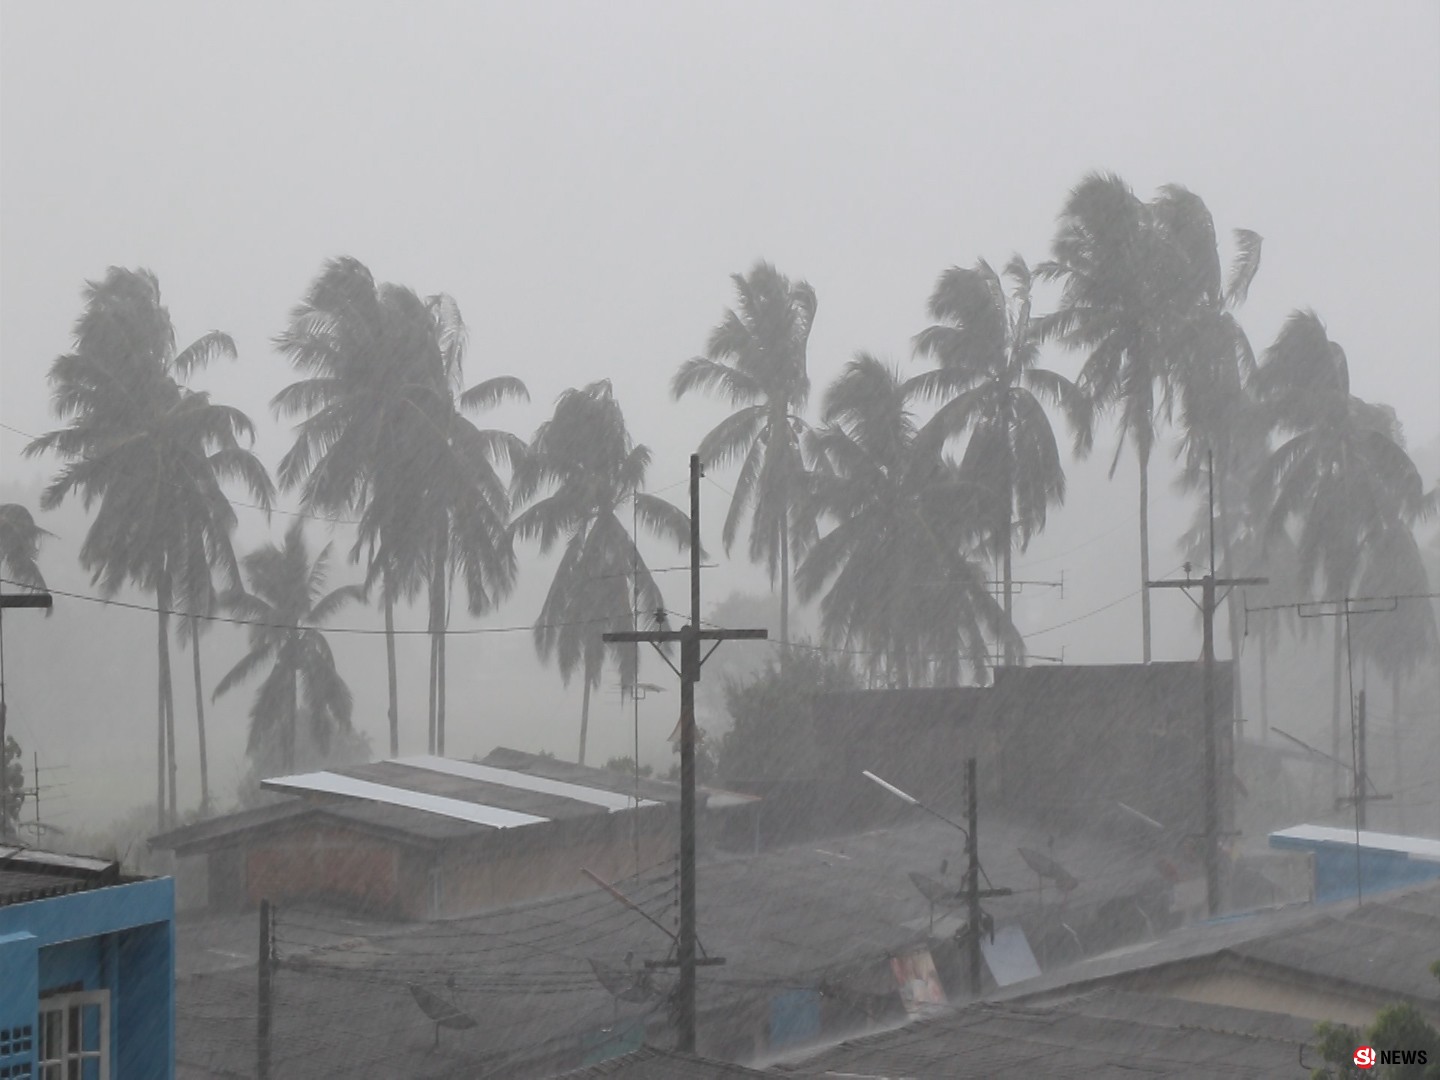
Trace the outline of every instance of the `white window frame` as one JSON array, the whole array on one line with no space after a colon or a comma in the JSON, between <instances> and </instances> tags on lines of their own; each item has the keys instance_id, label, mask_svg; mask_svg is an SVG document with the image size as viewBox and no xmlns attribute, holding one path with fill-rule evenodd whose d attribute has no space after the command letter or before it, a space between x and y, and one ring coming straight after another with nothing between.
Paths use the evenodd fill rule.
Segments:
<instances>
[{"instance_id":1,"label":"white window frame","mask_svg":"<svg viewBox=\"0 0 1440 1080\"><path fill-rule=\"evenodd\" d=\"M98 1061L98 1080L110 1080L110 991L104 989L57 994L40 1000L39 1025L36 1039L35 1080L51 1080L52 1076L65 1080L71 1064L78 1064L83 1075L84 1062ZM69 1050L72 1010L98 1005L100 1022L98 1050ZM52 1048L45 1046L46 1018L52 1013L59 1013L60 1047ZM75 1041L82 1048L84 1041L83 1035Z\"/></svg>"}]
</instances>

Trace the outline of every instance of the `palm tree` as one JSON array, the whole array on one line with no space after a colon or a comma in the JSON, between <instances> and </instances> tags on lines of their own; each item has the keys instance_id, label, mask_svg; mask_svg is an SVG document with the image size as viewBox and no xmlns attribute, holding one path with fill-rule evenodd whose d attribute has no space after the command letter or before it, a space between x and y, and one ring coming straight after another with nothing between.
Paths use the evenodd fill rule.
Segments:
<instances>
[{"instance_id":1,"label":"palm tree","mask_svg":"<svg viewBox=\"0 0 1440 1080\"><path fill-rule=\"evenodd\" d=\"M563 540L563 551L533 635L538 653L545 661L554 658L567 685L577 669L581 671L583 692L578 761L585 762L590 692L599 685L608 649L601 636L608 629L629 629L632 621L632 583L640 612L663 611L663 596L623 519L629 515L653 534L685 550L689 548L689 519L677 507L642 490L651 457L648 447L634 444L608 380L562 393L551 419L542 424L515 469L511 494L517 507L549 491L516 516L511 529L521 539L538 539L543 554ZM610 646L619 665L623 690L633 693L636 650Z\"/></svg>"},{"instance_id":2,"label":"palm tree","mask_svg":"<svg viewBox=\"0 0 1440 1080\"><path fill-rule=\"evenodd\" d=\"M1087 353L1077 384L1097 409L1119 408L1119 441L1109 473L1113 476L1127 437L1134 446L1139 466L1139 525L1143 661L1151 657L1148 500L1149 464L1159 422L1170 417L1178 371L1185 361L1196 312L1217 305L1223 294L1213 223L1201 200L1181 187L1169 186L1151 203L1143 203L1119 177L1112 174L1090 174L1069 194L1052 246L1052 260L1036 268L1039 277L1064 283L1060 307L1043 321L1039 332Z\"/></svg>"},{"instance_id":3,"label":"palm tree","mask_svg":"<svg viewBox=\"0 0 1440 1080\"><path fill-rule=\"evenodd\" d=\"M1350 393L1348 363L1342 348L1330 340L1316 313L1296 311L1290 315L1256 373L1256 389L1283 441L1256 472L1250 493L1265 523L1265 535L1273 538L1294 527L1298 582L1342 602L1356 582L1368 556L1386 550L1388 536L1433 510L1433 499L1427 499L1419 473L1404 449L1393 411L1364 402ZM1337 754L1340 742L1341 663L1345 645L1345 619L1336 618L1332 688L1332 754Z\"/></svg>"},{"instance_id":4,"label":"palm tree","mask_svg":"<svg viewBox=\"0 0 1440 1080\"><path fill-rule=\"evenodd\" d=\"M45 590L46 584L37 562L41 540L53 535L36 525L28 509L18 504L0 504L0 573L7 583L15 583L25 588ZM23 796L17 792L13 798L7 791L11 769L7 725L7 708L5 689L3 623L3 608L0 608L0 839L8 834L8 821L17 817ZM19 772L19 764L13 768Z\"/></svg>"},{"instance_id":5,"label":"palm tree","mask_svg":"<svg viewBox=\"0 0 1440 1080\"><path fill-rule=\"evenodd\" d=\"M296 767L298 739L302 729L316 749L325 753L333 736L351 726L352 694L337 670L329 644L319 627L350 602L364 602L365 589L350 584L326 592L331 547L329 543L312 558L299 518L288 529L281 548L271 543L245 556L242 567L251 587L226 594L225 605L235 616L250 622L248 652L217 684L213 697L218 698L268 665L252 706L248 751L262 770L275 765L289 773Z\"/></svg>"},{"instance_id":6,"label":"palm tree","mask_svg":"<svg viewBox=\"0 0 1440 1080\"><path fill-rule=\"evenodd\" d=\"M800 495L805 469L800 442L806 426L800 415L809 397L806 348L816 309L816 293L806 281L793 282L762 260L745 275L731 275L739 302L709 334L705 355L683 362L672 381L672 396L677 399L694 390L710 391L740 408L703 437L698 452L705 467L741 462L721 538L728 554L746 514L750 515L750 560L766 563L773 588L778 576L781 590L781 642L788 647L791 558L800 556L815 537L815 520L806 516Z\"/></svg>"},{"instance_id":7,"label":"palm tree","mask_svg":"<svg viewBox=\"0 0 1440 1080\"><path fill-rule=\"evenodd\" d=\"M920 395L945 401L933 422L950 437L970 436L960 468L962 477L978 489L985 506L985 549L1002 564L1003 609L1008 624L1012 615L1012 551L1025 549L1033 535L1044 529L1048 507L1064 503L1065 476L1045 404L1063 406L1075 427L1077 446L1087 443L1089 432L1085 402L1073 384L1064 377L1038 366L1040 337L1031 316L1031 271L1023 259L1015 255L1004 270L1015 286L1008 302L1000 276L982 259L971 270L954 267L941 274L929 303L929 313L937 322L915 337L915 353L935 360L939 366L914 380Z\"/></svg>"},{"instance_id":8,"label":"palm tree","mask_svg":"<svg viewBox=\"0 0 1440 1080\"><path fill-rule=\"evenodd\" d=\"M99 506L81 549L81 561L108 597L128 582L155 594L158 615L157 810L162 828L168 814L175 817L177 797L173 693L168 649L169 627L177 583L187 580L193 552L201 549L208 564L235 567L230 537L237 521L221 485L239 480L267 510L274 489L262 465L240 440L254 441L254 426L241 411L212 403L206 394L187 389L179 382L215 358L236 356L232 340L214 330L178 352L169 313L161 303L158 282L150 272L111 268L104 281L87 283L84 311L75 325L75 351L54 361L50 374L55 412L71 424L34 440L24 451L29 456L52 450L68 461L43 495L42 508L53 509L70 493L78 493L87 509L98 500Z\"/></svg>"},{"instance_id":9,"label":"palm tree","mask_svg":"<svg viewBox=\"0 0 1440 1080\"><path fill-rule=\"evenodd\" d=\"M510 377L494 377L462 392L466 329L454 300L442 294L423 299L402 286L378 285L363 264L348 258L327 263L276 344L307 377L282 390L273 403L281 415L301 416L295 444L281 462L282 483L301 487L305 505L324 511L360 511L354 558L367 551L367 584L380 583L385 614L391 754L400 752L393 607L396 600L427 592L431 643L428 731L429 750L444 752L445 633L450 579L462 577L472 613L481 614L507 595L514 583L515 563L507 530L508 494L495 469L524 444L510 434L477 429L463 414L527 395L523 382Z\"/></svg>"},{"instance_id":10,"label":"palm tree","mask_svg":"<svg viewBox=\"0 0 1440 1080\"><path fill-rule=\"evenodd\" d=\"M987 668L987 637L1019 652L1024 648L987 586L985 569L970 559L967 542L986 530L973 524L976 509L985 505L954 463L941 455L949 429L934 422L917 430L911 406L921 390L916 380L902 382L895 370L861 352L826 391L822 417L826 424L809 438L816 465L808 495L813 511L836 523L811 546L795 576L799 595L806 600L824 591L820 606L824 641L835 647L857 646L870 654L869 675L906 687L931 675L936 682L957 682L965 659L978 679Z\"/></svg>"}]
</instances>

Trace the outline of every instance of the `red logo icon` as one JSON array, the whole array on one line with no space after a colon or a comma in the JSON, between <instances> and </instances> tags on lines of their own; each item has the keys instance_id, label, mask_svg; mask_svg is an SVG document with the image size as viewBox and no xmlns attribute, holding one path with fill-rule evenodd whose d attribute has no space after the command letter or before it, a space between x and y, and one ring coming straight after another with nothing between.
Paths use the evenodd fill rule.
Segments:
<instances>
[{"instance_id":1,"label":"red logo icon","mask_svg":"<svg viewBox=\"0 0 1440 1080\"><path fill-rule=\"evenodd\" d=\"M1356 1067L1363 1069L1370 1069L1376 1064L1376 1052L1372 1047L1366 1046L1361 1046L1354 1051L1353 1060Z\"/></svg>"}]
</instances>

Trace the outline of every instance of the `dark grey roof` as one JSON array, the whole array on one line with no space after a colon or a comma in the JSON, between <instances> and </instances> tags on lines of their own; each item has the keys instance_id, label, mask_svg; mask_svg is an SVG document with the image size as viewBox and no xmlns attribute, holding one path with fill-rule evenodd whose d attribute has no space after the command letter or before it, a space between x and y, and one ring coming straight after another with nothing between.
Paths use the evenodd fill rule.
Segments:
<instances>
[{"instance_id":1,"label":"dark grey roof","mask_svg":"<svg viewBox=\"0 0 1440 1080\"><path fill-rule=\"evenodd\" d=\"M1440 953L1440 884L1428 884L1372 898L1357 909L1352 900L1319 907L1303 905L1187 926L1150 944L1088 959L1015 985L994 996L994 1000L1058 998L1106 985L1162 984L1168 978L1222 965L1239 966L1305 983L1321 982L1378 1000L1408 999L1434 1009L1440 1006L1440 983L1428 971Z\"/></svg>"},{"instance_id":2,"label":"dark grey roof","mask_svg":"<svg viewBox=\"0 0 1440 1080\"><path fill-rule=\"evenodd\" d=\"M103 887L131 880L121 876L118 863L85 857L64 855L20 847L0 847L0 906L22 903Z\"/></svg>"},{"instance_id":3,"label":"dark grey roof","mask_svg":"<svg viewBox=\"0 0 1440 1080\"><path fill-rule=\"evenodd\" d=\"M852 1040L778 1070L789 1074L864 1077L906 1077L915 1080L1018 1080L1044 1076L1087 1077L1162 1077L1265 1078L1300 1074L1301 1051L1313 1034L1313 1025L1285 1016L1113 991L1049 1006L984 1003L881 1033Z\"/></svg>"},{"instance_id":4,"label":"dark grey roof","mask_svg":"<svg viewBox=\"0 0 1440 1080\"><path fill-rule=\"evenodd\" d=\"M595 888L582 887L578 872L576 894L471 917L418 926L370 926L317 913L279 911L275 1080L304 1076L436 1077L452 1075L527 1076L573 1066L606 1030L629 1023L649 1023L653 1037L667 1039L663 1002L617 1003L594 977L591 959L620 970L666 956L671 944L663 933ZM820 841L754 857L727 857L701 862L698 924L704 947L727 962L700 972L701 1053L728 1057L728 1033L763 1030L771 995L782 989L828 987L855 1012L879 1004L899 1007L887 957L927 938L929 905L907 878L912 869L937 874L942 857L958 867L963 837L942 823L926 818L897 828ZM254 962L225 965L226 955L252 956L255 930L252 915L231 933L223 919L179 924L179 1056L181 1077L219 1076L250 1051L254 1035L219 1022L241 1001L254 1001ZM1071 843L1063 853L1083 879L1067 903L1068 918L1079 923L1137 871L1124 847L1097 841ZM993 821L982 835L983 862L993 881L1025 890L1029 873L1016 848L1045 840ZM674 927L677 885L673 864L665 864L617 885L663 925ZM474 1030L441 1030L438 1038L406 987L411 981L446 997L480 1022ZM1024 892L986 905L999 917L1034 908L1034 894ZM660 971L653 980L661 994L671 987L674 975Z\"/></svg>"},{"instance_id":5,"label":"dark grey roof","mask_svg":"<svg viewBox=\"0 0 1440 1080\"><path fill-rule=\"evenodd\" d=\"M773 1075L737 1065L651 1047L644 1047L630 1053L596 1064L557 1074L553 1080L587 1080L591 1078L613 1077L619 1080L727 1080L731 1078L764 1077Z\"/></svg>"}]
</instances>

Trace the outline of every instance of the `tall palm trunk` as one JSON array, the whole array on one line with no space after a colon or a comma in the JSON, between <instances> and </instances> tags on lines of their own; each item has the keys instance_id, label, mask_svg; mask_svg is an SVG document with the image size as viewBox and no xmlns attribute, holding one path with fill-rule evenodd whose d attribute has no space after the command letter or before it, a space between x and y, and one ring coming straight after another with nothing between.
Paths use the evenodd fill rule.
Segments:
<instances>
[{"instance_id":1,"label":"tall palm trunk","mask_svg":"<svg viewBox=\"0 0 1440 1080\"><path fill-rule=\"evenodd\" d=\"M781 615L780 634L782 646L781 655L782 666L787 661L789 650L789 607L790 585L789 543L788 510L782 510L780 525L781 587Z\"/></svg>"},{"instance_id":2,"label":"tall palm trunk","mask_svg":"<svg viewBox=\"0 0 1440 1080\"><path fill-rule=\"evenodd\" d=\"M1013 628L1012 575L1012 532L1014 512L1013 467L1013 426L1007 411L1006 420L1006 452L1002 482L1002 492L1004 497L1003 516L1000 523L999 544L1002 554L1003 608L1007 633L1003 654L1006 666L1014 664L1014 650L1008 631Z\"/></svg>"},{"instance_id":3,"label":"tall palm trunk","mask_svg":"<svg viewBox=\"0 0 1440 1080\"><path fill-rule=\"evenodd\" d=\"M200 630L198 618L191 616L190 621L192 661L196 706L201 795L201 813L208 814L210 807L210 795L208 783L208 764L200 653Z\"/></svg>"},{"instance_id":4,"label":"tall palm trunk","mask_svg":"<svg viewBox=\"0 0 1440 1080\"><path fill-rule=\"evenodd\" d=\"M582 712L579 743L578 764L583 765L585 761L588 730L588 715L590 703L591 685L588 673L583 681L582 704Z\"/></svg>"},{"instance_id":5,"label":"tall palm trunk","mask_svg":"<svg viewBox=\"0 0 1440 1080\"><path fill-rule=\"evenodd\" d=\"M1239 594L1232 588L1226 595L1228 633L1232 666L1232 695L1235 723L1235 738L1237 742L1242 736L1246 716L1243 704L1243 688L1240 663L1241 650L1239 621L1237 617ZM1229 513L1223 483L1217 494L1217 507L1220 524L1222 556L1221 576L1230 577L1234 572L1232 538L1229 523Z\"/></svg>"},{"instance_id":6,"label":"tall palm trunk","mask_svg":"<svg viewBox=\"0 0 1440 1080\"><path fill-rule=\"evenodd\" d=\"M289 676L288 715L284 736L283 753L286 773L293 773L296 768L296 753L298 738L298 719L299 709L298 670L293 664Z\"/></svg>"},{"instance_id":7,"label":"tall palm trunk","mask_svg":"<svg viewBox=\"0 0 1440 1080\"><path fill-rule=\"evenodd\" d=\"M1340 744L1340 727L1344 633L1344 617L1337 617L1335 621L1333 656L1331 738L1331 756L1337 760L1343 760ZM1332 804L1341 796L1341 780L1338 770L1332 768Z\"/></svg>"},{"instance_id":8,"label":"tall palm trunk","mask_svg":"<svg viewBox=\"0 0 1440 1080\"><path fill-rule=\"evenodd\" d=\"M1148 582L1150 577L1148 534L1148 448L1139 451L1140 476L1139 481L1139 531L1140 553L1140 593L1142 613L1142 663L1151 663L1151 614Z\"/></svg>"},{"instance_id":9,"label":"tall palm trunk","mask_svg":"<svg viewBox=\"0 0 1440 1080\"><path fill-rule=\"evenodd\" d=\"M157 582L157 606L159 610L158 645L160 737L160 770L159 795L162 804L160 814L163 822L174 822L177 817L177 762L174 711L173 682L168 648L169 638L168 622L171 605L171 591L168 572L162 571ZM168 796L165 788L168 775Z\"/></svg>"},{"instance_id":10,"label":"tall palm trunk","mask_svg":"<svg viewBox=\"0 0 1440 1080\"><path fill-rule=\"evenodd\" d=\"M157 643L157 828L163 832L167 824L166 805L166 756L165 687L167 671L166 661L167 617L165 606L157 600L158 617L157 622L158 635Z\"/></svg>"},{"instance_id":11,"label":"tall palm trunk","mask_svg":"<svg viewBox=\"0 0 1440 1080\"><path fill-rule=\"evenodd\" d=\"M443 756L445 737L445 657L446 597L445 584L448 565L448 531L443 523L436 536L430 582L429 619L431 658L430 714L432 719L432 753Z\"/></svg>"},{"instance_id":12,"label":"tall palm trunk","mask_svg":"<svg viewBox=\"0 0 1440 1080\"><path fill-rule=\"evenodd\" d=\"M1391 719L1392 733L1393 777L1391 789L1395 796L1394 804L1396 811L1396 830L1403 834L1406 826L1404 777L1401 726L1402 719L1401 704L1402 677L1398 665L1392 673Z\"/></svg>"},{"instance_id":13,"label":"tall palm trunk","mask_svg":"<svg viewBox=\"0 0 1440 1080\"><path fill-rule=\"evenodd\" d=\"M1260 636L1259 648L1260 682L1260 707L1261 741L1268 742L1268 634L1262 625Z\"/></svg>"},{"instance_id":14,"label":"tall palm trunk","mask_svg":"<svg viewBox=\"0 0 1440 1080\"><path fill-rule=\"evenodd\" d=\"M397 666L393 606L392 577L388 567L382 572L382 580L388 685L388 709L390 744L390 754L392 758L399 756Z\"/></svg>"}]
</instances>

